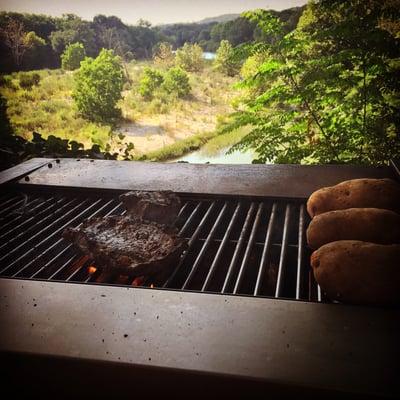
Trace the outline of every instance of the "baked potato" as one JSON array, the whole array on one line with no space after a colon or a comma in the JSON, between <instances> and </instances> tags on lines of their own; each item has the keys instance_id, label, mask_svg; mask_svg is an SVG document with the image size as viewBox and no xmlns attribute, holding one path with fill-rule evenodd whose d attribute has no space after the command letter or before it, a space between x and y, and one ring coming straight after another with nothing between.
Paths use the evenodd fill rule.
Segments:
<instances>
[{"instance_id":1,"label":"baked potato","mask_svg":"<svg viewBox=\"0 0 400 400\"><path fill-rule=\"evenodd\" d=\"M322 188L313 193L310 197L307 203L307 211L312 218L317 215L321 214L328 211L352 208L380 208L400 212L400 184L390 179L355 179L342 182L334 186Z\"/></svg>"},{"instance_id":2,"label":"baked potato","mask_svg":"<svg viewBox=\"0 0 400 400\"><path fill-rule=\"evenodd\" d=\"M350 208L350 209L330 211L316 216L312 219L306 232L308 245L313 249L316 249L327 243L342 240L356 240L384 244L393 244L400 243L400 215L392 211L388 210L373 208Z\"/></svg>"},{"instance_id":3,"label":"baked potato","mask_svg":"<svg viewBox=\"0 0 400 400\"><path fill-rule=\"evenodd\" d=\"M400 244L388 245L377 244L359 241L337 241L326 244L314 252L311 257L311 265L317 282L330 299L346 303L370 305L394 305L400 303Z\"/></svg>"}]
</instances>

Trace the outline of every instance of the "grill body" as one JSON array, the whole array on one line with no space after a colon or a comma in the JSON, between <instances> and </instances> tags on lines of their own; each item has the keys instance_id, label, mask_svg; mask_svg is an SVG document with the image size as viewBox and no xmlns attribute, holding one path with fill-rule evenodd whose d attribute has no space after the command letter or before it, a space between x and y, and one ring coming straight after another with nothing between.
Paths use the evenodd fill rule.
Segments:
<instances>
[{"instance_id":1,"label":"grill body","mask_svg":"<svg viewBox=\"0 0 400 400\"><path fill-rule=\"evenodd\" d=\"M313 301L321 301L321 293L314 280L309 267L309 252L305 243L305 231L308 221L304 201L295 199L247 198L187 195L182 197L182 205L176 225L181 236L186 238L189 246L171 275L160 287L169 289L269 297ZM24 191L11 191L0 198L0 217L2 224L0 231L0 276L26 279L105 284L121 286L154 286L150 278L138 284L135 278L102 272L102 268L61 237L65 227L78 226L87 218L121 215L125 212L116 192L83 193L74 190L33 191L24 186Z\"/></svg>"},{"instance_id":2,"label":"grill body","mask_svg":"<svg viewBox=\"0 0 400 400\"><path fill-rule=\"evenodd\" d=\"M132 383L143 382L135 391L144 394L154 380L163 382L162 389L174 390L179 385L187 391L198 388L197 394L245 394L249 393L314 394L334 397L339 394L354 398L397 396L400 392L396 374L399 326L399 310L327 304L312 277L304 234L309 221L305 209L305 200L314 189L357 177L396 177L396 168L265 166L172 165L81 160L35 159L1 174L0 225L0 325L0 354L4 358L2 375L14 381L24 370L25 389L55 394L65 381L72 382L65 394L132 394ZM158 288L151 288L152 281L146 281L139 287L128 277L105 274L97 266L61 237L64 227L79 225L85 218L124 213L117 195L130 189L147 190L169 189L179 193L183 205L176 225L190 245L171 276ZM100 378L86 385L88 377ZM152 388L158 394L164 391Z\"/></svg>"}]
</instances>

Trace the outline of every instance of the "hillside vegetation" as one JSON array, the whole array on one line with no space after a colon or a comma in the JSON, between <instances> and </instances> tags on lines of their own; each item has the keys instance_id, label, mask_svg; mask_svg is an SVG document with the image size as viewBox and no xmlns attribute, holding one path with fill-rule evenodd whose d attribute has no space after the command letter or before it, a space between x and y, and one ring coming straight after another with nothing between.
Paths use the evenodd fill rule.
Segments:
<instances>
[{"instance_id":1,"label":"hillside vegetation","mask_svg":"<svg viewBox=\"0 0 400 400\"><path fill-rule=\"evenodd\" d=\"M46 139L50 134L63 139L74 140L89 148L94 144L99 145L103 150L118 151L122 144L133 144L132 156L136 158L146 157L146 153L152 153L164 147L174 145L177 141L187 140L182 143L164 150L161 158L166 159L170 153L176 157L191 149L198 148L209 138L215 135L215 130L218 120L231 111L230 101L236 93L232 86L236 79L219 73L209 64L200 72L188 73L191 90L191 95L183 99L161 93L150 101L145 101L139 92L140 80L146 67L154 67L153 61L129 62L127 69L131 82L126 84L122 93L122 99L118 104L122 112L122 119L117 125L95 122L91 122L79 115L71 97L75 72L60 70L40 70L28 73L20 72L5 76L0 92L7 102L7 113L15 134L31 140L33 131L40 132ZM21 78L35 74L39 76L39 82L29 87L21 87Z\"/></svg>"}]
</instances>

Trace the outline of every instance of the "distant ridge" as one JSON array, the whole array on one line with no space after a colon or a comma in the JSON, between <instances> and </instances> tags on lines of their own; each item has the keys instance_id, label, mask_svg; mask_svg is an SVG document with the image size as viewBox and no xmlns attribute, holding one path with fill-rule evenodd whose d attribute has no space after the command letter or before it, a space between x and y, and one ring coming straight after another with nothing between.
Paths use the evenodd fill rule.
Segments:
<instances>
[{"instance_id":1,"label":"distant ridge","mask_svg":"<svg viewBox=\"0 0 400 400\"><path fill-rule=\"evenodd\" d=\"M196 23L201 24L205 24L217 22L217 23L226 22L237 19L240 15L241 14L224 14L219 16L206 18L196 22Z\"/></svg>"}]
</instances>

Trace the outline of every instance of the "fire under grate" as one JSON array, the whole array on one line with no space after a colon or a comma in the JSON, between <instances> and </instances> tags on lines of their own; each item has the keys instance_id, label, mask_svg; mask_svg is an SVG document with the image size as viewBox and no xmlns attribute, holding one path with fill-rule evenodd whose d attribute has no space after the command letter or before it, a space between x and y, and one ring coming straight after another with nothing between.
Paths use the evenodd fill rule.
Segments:
<instances>
[{"instance_id":1,"label":"fire under grate","mask_svg":"<svg viewBox=\"0 0 400 400\"><path fill-rule=\"evenodd\" d=\"M309 265L310 251L305 244L305 230L309 221L303 201L292 199L288 200L264 198L252 199L240 197L199 197L195 196L182 196L182 205L176 225L182 236L188 240L188 249L182 256L174 271L163 285L163 289L186 290L200 292L272 297L312 301L321 301L321 292L314 279ZM78 225L86 218L123 214L124 209L118 198L119 193L73 191L51 192L47 189L31 192L11 192L0 197L0 277L125 286L154 287L151 280L132 279L126 276L102 272L90 259L61 237L64 228Z\"/></svg>"}]
</instances>

